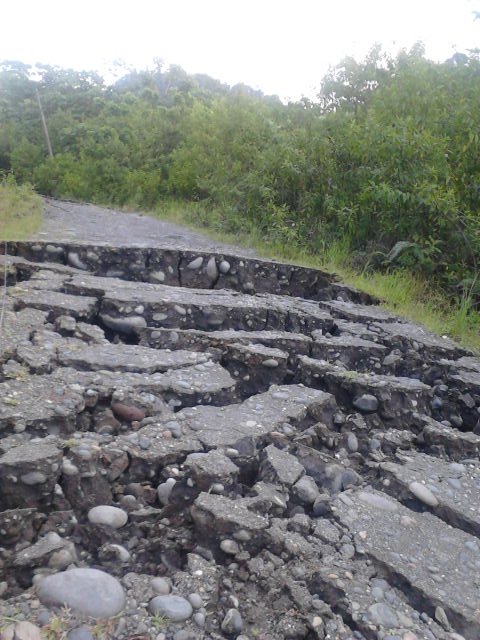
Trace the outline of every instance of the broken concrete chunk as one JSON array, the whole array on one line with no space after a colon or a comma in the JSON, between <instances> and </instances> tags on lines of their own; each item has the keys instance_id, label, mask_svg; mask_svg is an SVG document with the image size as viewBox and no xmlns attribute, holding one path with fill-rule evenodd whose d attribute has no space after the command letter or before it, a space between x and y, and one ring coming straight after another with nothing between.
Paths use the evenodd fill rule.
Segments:
<instances>
[{"instance_id":1,"label":"broken concrete chunk","mask_svg":"<svg viewBox=\"0 0 480 640\"><path fill-rule=\"evenodd\" d=\"M284 424L290 424L294 427L304 427L320 419L329 424L336 409L335 401L331 395L299 385L277 386L273 385L266 393L251 397L239 405L230 405L224 408L200 406L177 413L177 419L195 434L198 439L209 447L246 447L251 452L251 447L255 448L255 441L263 438L268 434L279 429Z\"/></svg>"},{"instance_id":2,"label":"broken concrete chunk","mask_svg":"<svg viewBox=\"0 0 480 640\"><path fill-rule=\"evenodd\" d=\"M263 454L263 459L260 470L260 476L265 480L269 482L290 486L296 482L304 472L304 468L294 456L285 451L277 448L272 444L264 449Z\"/></svg>"},{"instance_id":3,"label":"broken concrete chunk","mask_svg":"<svg viewBox=\"0 0 480 640\"><path fill-rule=\"evenodd\" d=\"M187 456L184 467L189 470L193 478L200 490L207 491L213 483L219 482L227 486L233 484L237 478L239 473L239 468L226 456L217 450L213 450L207 453L194 453Z\"/></svg>"},{"instance_id":4,"label":"broken concrete chunk","mask_svg":"<svg viewBox=\"0 0 480 640\"><path fill-rule=\"evenodd\" d=\"M8 452L0 456L0 504L5 509L44 506L52 501L54 488L61 471L62 453L54 443L35 441L11 448Z\"/></svg>"},{"instance_id":5,"label":"broken concrete chunk","mask_svg":"<svg viewBox=\"0 0 480 640\"><path fill-rule=\"evenodd\" d=\"M243 542L250 550L259 549L262 541L262 532L268 527L268 518L252 512L238 500L232 500L227 497L205 493L201 493L197 498L192 506L191 513L195 526L200 537L211 544L220 536L231 535L242 530L248 532L250 540Z\"/></svg>"},{"instance_id":6,"label":"broken concrete chunk","mask_svg":"<svg viewBox=\"0 0 480 640\"><path fill-rule=\"evenodd\" d=\"M476 612L477 606L476 565L478 546L475 538L462 531L453 529L428 512L418 513L406 508L394 499L377 492L363 492L347 491L343 500L342 495L334 502L335 515L340 521L356 538L367 554L386 568L398 580L402 580L415 595L416 600L424 609L432 611L438 605L442 606L455 628L467 638L473 640L480 633L480 621ZM442 578L438 580L432 578L431 567L437 567ZM461 571L462 590L457 589L458 572ZM435 546L429 543L435 539Z\"/></svg>"}]
</instances>

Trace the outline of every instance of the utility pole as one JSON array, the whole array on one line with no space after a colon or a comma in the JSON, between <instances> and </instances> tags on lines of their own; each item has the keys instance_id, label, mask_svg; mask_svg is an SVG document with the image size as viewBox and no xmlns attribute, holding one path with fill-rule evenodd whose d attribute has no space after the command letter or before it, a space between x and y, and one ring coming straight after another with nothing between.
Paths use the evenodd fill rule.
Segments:
<instances>
[{"instance_id":1,"label":"utility pole","mask_svg":"<svg viewBox=\"0 0 480 640\"><path fill-rule=\"evenodd\" d=\"M47 125L42 106L39 92L37 88L35 88L36 95L40 113L42 124L48 151L50 157L54 156L51 144L48 130Z\"/></svg>"}]
</instances>

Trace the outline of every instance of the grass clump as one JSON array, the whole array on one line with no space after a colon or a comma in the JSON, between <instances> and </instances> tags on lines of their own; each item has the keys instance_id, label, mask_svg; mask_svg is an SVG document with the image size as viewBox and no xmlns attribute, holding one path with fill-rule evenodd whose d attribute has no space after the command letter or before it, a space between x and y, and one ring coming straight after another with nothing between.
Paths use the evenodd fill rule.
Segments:
<instances>
[{"instance_id":1,"label":"grass clump","mask_svg":"<svg viewBox=\"0 0 480 640\"><path fill-rule=\"evenodd\" d=\"M34 191L32 186L27 184L17 185L12 174L0 179L0 241L9 241L20 240L31 235L37 231L43 219L42 213L43 207L42 199Z\"/></svg>"}]
</instances>

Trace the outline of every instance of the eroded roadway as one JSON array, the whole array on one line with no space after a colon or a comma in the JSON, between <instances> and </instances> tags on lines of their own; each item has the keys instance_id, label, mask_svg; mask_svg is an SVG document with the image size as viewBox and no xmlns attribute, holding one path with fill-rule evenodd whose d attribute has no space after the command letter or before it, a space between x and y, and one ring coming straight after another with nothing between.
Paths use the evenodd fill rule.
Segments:
<instances>
[{"instance_id":1,"label":"eroded roadway","mask_svg":"<svg viewBox=\"0 0 480 640\"><path fill-rule=\"evenodd\" d=\"M0 283L7 274L6 318L0 334L0 624L21 635L21 623L51 639L55 624L68 639L92 637L169 640L209 639L476 640L480 637L480 465L480 360L455 343L402 320L372 304L372 300L319 271L260 259L254 253L217 243L173 225L145 217L66 202L47 201L45 225L32 241L9 244L9 256L0 256Z\"/></svg>"}]
</instances>

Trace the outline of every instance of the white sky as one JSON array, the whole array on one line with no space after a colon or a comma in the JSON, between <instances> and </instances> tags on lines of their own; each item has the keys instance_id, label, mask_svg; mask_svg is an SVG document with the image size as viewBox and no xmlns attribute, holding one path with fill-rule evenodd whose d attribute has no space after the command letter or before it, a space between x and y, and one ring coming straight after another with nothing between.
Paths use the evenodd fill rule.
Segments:
<instances>
[{"instance_id":1,"label":"white sky","mask_svg":"<svg viewBox=\"0 0 480 640\"><path fill-rule=\"evenodd\" d=\"M29 63L39 62L78 69L95 69L104 72L116 58L139 68L151 66L155 56L181 66L189 73L206 73L230 84L242 82L267 93L296 99L303 95L313 96L325 72L347 54L361 58L376 41L381 42L386 50L395 52L420 40L425 43L427 57L443 61L455 52L480 47L480 20L474 21L473 10L480 10L480 0L94 0L4 0L1 4L0 60L13 59Z\"/></svg>"}]
</instances>

